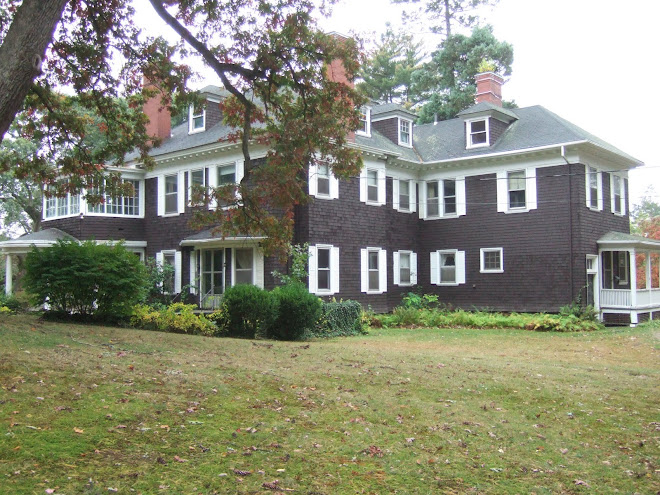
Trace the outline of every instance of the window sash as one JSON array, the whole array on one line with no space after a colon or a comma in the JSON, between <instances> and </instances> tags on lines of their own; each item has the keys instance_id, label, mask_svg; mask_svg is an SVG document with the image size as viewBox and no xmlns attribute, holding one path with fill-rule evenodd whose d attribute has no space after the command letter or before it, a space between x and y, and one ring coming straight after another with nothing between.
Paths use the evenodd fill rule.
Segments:
<instances>
[{"instance_id":1,"label":"window sash","mask_svg":"<svg viewBox=\"0 0 660 495\"><path fill-rule=\"evenodd\" d=\"M486 120L476 121L470 122L470 142L472 146L477 145L483 144L487 144L487 135Z\"/></svg>"},{"instance_id":2,"label":"window sash","mask_svg":"<svg viewBox=\"0 0 660 495\"><path fill-rule=\"evenodd\" d=\"M178 213L178 175L166 175L164 179L165 185L165 208L164 210L165 214Z\"/></svg>"},{"instance_id":3,"label":"window sash","mask_svg":"<svg viewBox=\"0 0 660 495\"><path fill-rule=\"evenodd\" d=\"M592 167L588 167L589 175L590 199L589 207L593 208L598 208L599 202L598 174L596 169Z\"/></svg>"},{"instance_id":4,"label":"window sash","mask_svg":"<svg viewBox=\"0 0 660 495\"><path fill-rule=\"evenodd\" d=\"M402 180L399 183L399 209L401 210L410 211L410 182Z\"/></svg>"},{"instance_id":5,"label":"window sash","mask_svg":"<svg viewBox=\"0 0 660 495\"><path fill-rule=\"evenodd\" d=\"M454 253L440 253L440 268L439 279L440 283L456 283L456 258Z\"/></svg>"},{"instance_id":6,"label":"window sash","mask_svg":"<svg viewBox=\"0 0 660 495\"><path fill-rule=\"evenodd\" d=\"M410 253L399 253L399 284L411 284L411 266L410 260L411 256Z\"/></svg>"},{"instance_id":7,"label":"window sash","mask_svg":"<svg viewBox=\"0 0 660 495\"><path fill-rule=\"evenodd\" d=\"M378 202L378 175L377 170L367 170L367 200L371 202Z\"/></svg>"},{"instance_id":8,"label":"window sash","mask_svg":"<svg viewBox=\"0 0 660 495\"><path fill-rule=\"evenodd\" d=\"M330 265L330 259L331 257L330 248L317 248L317 290L322 290L329 291L331 288Z\"/></svg>"},{"instance_id":9,"label":"window sash","mask_svg":"<svg viewBox=\"0 0 660 495\"><path fill-rule=\"evenodd\" d=\"M368 251L368 287L369 291L378 291L380 287L379 280L379 251Z\"/></svg>"},{"instance_id":10,"label":"window sash","mask_svg":"<svg viewBox=\"0 0 660 495\"><path fill-rule=\"evenodd\" d=\"M444 215L456 214L457 211L456 206L456 180L451 179L443 181L443 203Z\"/></svg>"},{"instance_id":11,"label":"window sash","mask_svg":"<svg viewBox=\"0 0 660 495\"><path fill-rule=\"evenodd\" d=\"M509 205L509 209L520 208L526 208L526 176L525 171L514 171L508 173L507 180L508 187Z\"/></svg>"},{"instance_id":12,"label":"window sash","mask_svg":"<svg viewBox=\"0 0 660 495\"><path fill-rule=\"evenodd\" d=\"M232 165L219 166L217 169L217 173L218 185L221 186L236 183L236 167L233 163Z\"/></svg>"},{"instance_id":13,"label":"window sash","mask_svg":"<svg viewBox=\"0 0 660 495\"><path fill-rule=\"evenodd\" d=\"M434 181L432 182L427 182L427 217L435 217L439 216L439 181Z\"/></svg>"},{"instance_id":14,"label":"window sash","mask_svg":"<svg viewBox=\"0 0 660 495\"><path fill-rule=\"evenodd\" d=\"M327 164L319 164L317 168L317 195L330 196L330 175L329 168Z\"/></svg>"},{"instance_id":15,"label":"window sash","mask_svg":"<svg viewBox=\"0 0 660 495\"><path fill-rule=\"evenodd\" d=\"M410 144L410 122L406 120L400 120L400 129L399 138L401 143L406 144Z\"/></svg>"},{"instance_id":16,"label":"window sash","mask_svg":"<svg viewBox=\"0 0 660 495\"><path fill-rule=\"evenodd\" d=\"M253 257L254 253L252 248L238 248L234 250L235 262L235 284L252 284L254 279L253 276Z\"/></svg>"},{"instance_id":17,"label":"window sash","mask_svg":"<svg viewBox=\"0 0 660 495\"><path fill-rule=\"evenodd\" d=\"M499 250L487 250L483 252L483 265L484 271L496 271L502 269L501 258L501 254Z\"/></svg>"}]
</instances>

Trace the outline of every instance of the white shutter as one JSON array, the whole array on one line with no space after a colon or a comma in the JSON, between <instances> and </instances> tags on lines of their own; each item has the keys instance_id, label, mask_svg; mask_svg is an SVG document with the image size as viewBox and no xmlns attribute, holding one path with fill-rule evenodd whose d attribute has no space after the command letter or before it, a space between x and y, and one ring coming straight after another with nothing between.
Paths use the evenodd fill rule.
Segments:
<instances>
[{"instance_id":1,"label":"white shutter","mask_svg":"<svg viewBox=\"0 0 660 495\"><path fill-rule=\"evenodd\" d=\"M239 160L236 162L235 175L236 184L240 184L245 174L244 169L244 162L243 160Z\"/></svg>"},{"instance_id":2,"label":"white shutter","mask_svg":"<svg viewBox=\"0 0 660 495\"><path fill-rule=\"evenodd\" d=\"M496 173L497 201L497 212L504 212L508 211L508 175L506 171L501 171Z\"/></svg>"},{"instance_id":3,"label":"white shutter","mask_svg":"<svg viewBox=\"0 0 660 495\"><path fill-rule=\"evenodd\" d=\"M459 216L466 215L466 200L465 181L465 177L460 177L462 178L457 178L455 182L456 188L457 215Z\"/></svg>"},{"instance_id":4,"label":"white shutter","mask_svg":"<svg viewBox=\"0 0 660 495\"><path fill-rule=\"evenodd\" d=\"M360 201L366 203L367 199L367 171L366 166L363 166L362 170L361 170L359 179L360 195Z\"/></svg>"},{"instance_id":5,"label":"white shutter","mask_svg":"<svg viewBox=\"0 0 660 495\"><path fill-rule=\"evenodd\" d=\"M465 251L457 251L455 256L456 270L456 280L457 284L465 284L466 280Z\"/></svg>"},{"instance_id":6,"label":"white shutter","mask_svg":"<svg viewBox=\"0 0 660 495\"><path fill-rule=\"evenodd\" d=\"M378 258L379 264L378 268L379 270L379 292L387 292L387 259L386 250L380 249Z\"/></svg>"},{"instance_id":7,"label":"white shutter","mask_svg":"<svg viewBox=\"0 0 660 495\"><path fill-rule=\"evenodd\" d=\"M621 184L621 215L625 215L627 211L626 186L627 180L622 177L620 182Z\"/></svg>"},{"instance_id":8,"label":"white shutter","mask_svg":"<svg viewBox=\"0 0 660 495\"><path fill-rule=\"evenodd\" d=\"M395 178L392 179L393 187L393 208L398 211L400 210L399 191L399 179Z\"/></svg>"},{"instance_id":9,"label":"white shutter","mask_svg":"<svg viewBox=\"0 0 660 495\"><path fill-rule=\"evenodd\" d=\"M526 171L526 205L528 210L537 209L537 205L536 168L528 168Z\"/></svg>"},{"instance_id":10,"label":"white shutter","mask_svg":"<svg viewBox=\"0 0 660 495\"><path fill-rule=\"evenodd\" d=\"M210 200L208 205L209 209L213 209L217 208L217 200L214 195L214 191L218 186L218 170L217 166L213 166L208 168L209 179L208 182L208 187Z\"/></svg>"},{"instance_id":11,"label":"white shutter","mask_svg":"<svg viewBox=\"0 0 660 495\"><path fill-rule=\"evenodd\" d=\"M416 285L417 283L417 254L415 253L411 253L410 256L410 281L412 285Z\"/></svg>"},{"instance_id":12,"label":"white shutter","mask_svg":"<svg viewBox=\"0 0 660 495\"><path fill-rule=\"evenodd\" d=\"M603 210L603 189L602 178L602 174L601 172L597 172L597 176L598 198L598 208L599 210Z\"/></svg>"},{"instance_id":13,"label":"white shutter","mask_svg":"<svg viewBox=\"0 0 660 495\"><path fill-rule=\"evenodd\" d=\"M317 246L309 246L308 272L308 277L309 291L314 294L318 293L317 292L317 265L318 267L317 258Z\"/></svg>"},{"instance_id":14,"label":"white shutter","mask_svg":"<svg viewBox=\"0 0 660 495\"><path fill-rule=\"evenodd\" d=\"M159 265L162 269L163 263L163 253L161 252L157 252L155 257L157 265Z\"/></svg>"},{"instance_id":15,"label":"white shutter","mask_svg":"<svg viewBox=\"0 0 660 495\"><path fill-rule=\"evenodd\" d=\"M185 171L179 171L177 175L177 197L178 213L181 214L185 212Z\"/></svg>"},{"instance_id":16,"label":"white shutter","mask_svg":"<svg viewBox=\"0 0 660 495\"><path fill-rule=\"evenodd\" d=\"M439 257L439 253L436 251L430 253L430 276L431 284L438 285L438 277Z\"/></svg>"},{"instance_id":17,"label":"white shutter","mask_svg":"<svg viewBox=\"0 0 660 495\"><path fill-rule=\"evenodd\" d=\"M590 179L590 175L591 173L589 165L585 165L585 189L586 205L587 207L591 207L591 200Z\"/></svg>"},{"instance_id":18,"label":"white shutter","mask_svg":"<svg viewBox=\"0 0 660 495\"><path fill-rule=\"evenodd\" d=\"M330 198L333 199L338 199L339 197L339 193L338 189L339 183L338 179L334 176L334 174L331 170L329 173L329 190Z\"/></svg>"},{"instance_id":19,"label":"white shutter","mask_svg":"<svg viewBox=\"0 0 660 495\"><path fill-rule=\"evenodd\" d=\"M332 247L330 254L331 255L330 262L330 285L331 293L335 294L339 292L339 276L340 272L339 257L339 247Z\"/></svg>"},{"instance_id":20,"label":"white shutter","mask_svg":"<svg viewBox=\"0 0 660 495\"><path fill-rule=\"evenodd\" d=\"M165 179L163 175L159 175L157 178L157 216L164 216L165 206ZM161 257L162 260L162 254Z\"/></svg>"},{"instance_id":21,"label":"white shutter","mask_svg":"<svg viewBox=\"0 0 660 495\"><path fill-rule=\"evenodd\" d=\"M175 285L174 292L178 294L181 292L182 286L182 255L181 251L175 251Z\"/></svg>"},{"instance_id":22,"label":"white shutter","mask_svg":"<svg viewBox=\"0 0 660 495\"><path fill-rule=\"evenodd\" d=\"M254 268L255 272L253 275L254 285L263 289L265 284L264 278L264 257L263 252L260 248L255 248L253 252L255 257Z\"/></svg>"},{"instance_id":23,"label":"white shutter","mask_svg":"<svg viewBox=\"0 0 660 495\"><path fill-rule=\"evenodd\" d=\"M368 292L368 253L367 249L361 249L361 292Z\"/></svg>"},{"instance_id":24,"label":"white shutter","mask_svg":"<svg viewBox=\"0 0 660 495\"><path fill-rule=\"evenodd\" d=\"M377 169L378 191L378 205L386 205L386 175L384 169Z\"/></svg>"},{"instance_id":25,"label":"white shutter","mask_svg":"<svg viewBox=\"0 0 660 495\"><path fill-rule=\"evenodd\" d=\"M316 196L317 192L317 166L314 164L310 164L308 174L309 196Z\"/></svg>"},{"instance_id":26,"label":"white shutter","mask_svg":"<svg viewBox=\"0 0 660 495\"><path fill-rule=\"evenodd\" d=\"M189 284L190 288L189 290L191 294L197 294L197 289L196 282L197 284L196 275L196 263L197 251L191 250L189 256Z\"/></svg>"},{"instance_id":27,"label":"white shutter","mask_svg":"<svg viewBox=\"0 0 660 495\"><path fill-rule=\"evenodd\" d=\"M417 200L416 185L416 181L411 180L409 182L410 204L410 211L412 212L416 212L417 210Z\"/></svg>"},{"instance_id":28,"label":"white shutter","mask_svg":"<svg viewBox=\"0 0 660 495\"><path fill-rule=\"evenodd\" d=\"M610 210L613 214L616 210L615 198L615 194L614 185L615 187L614 178L614 174L610 172L609 177L610 188L611 210Z\"/></svg>"},{"instance_id":29,"label":"white shutter","mask_svg":"<svg viewBox=\"0 0 660 495\"><path fill-rule=\"evenodd\" d=\"M419 219L426 219L426 196L427 192L426 187L426 182L422 180L419 184Z\"/></svg>"},{"instance_id":30,"label":"white shutter","mask_svg":"<svg viewBox=\"0 0 660 495\"><path fill-rule=\"evenodd\" d=\"M396 252L393 252L393 284L396 285L400 285L400 254L398 251L394 251Z\"/></svg>"}]
</instances>

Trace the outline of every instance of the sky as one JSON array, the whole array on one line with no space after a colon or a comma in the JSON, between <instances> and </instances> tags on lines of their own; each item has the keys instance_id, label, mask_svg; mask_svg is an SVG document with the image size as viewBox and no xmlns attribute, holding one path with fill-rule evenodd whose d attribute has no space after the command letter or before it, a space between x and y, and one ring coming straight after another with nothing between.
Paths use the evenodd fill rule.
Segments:
<instances>
[{"instance_id":1,"label":"sky","mask_svg":"<svg viewBox=\"0 0 660 495\"><path fill-rule=\"evenodd\" d=\"M503 98L515 101L520 107L541 105L642 161L646 165L630 172L630 205L639 201L649 186L656 185L651 198L660 203L660 145L660 136L653 135L660 127L655 121L660 115L660 59L657 54L660 43L656 37L657 21L660 17L660 3L656 0L629 0L625 2L610 0L500 0L497 5L482 12L482 22L491 24L498 39L509 42L514 48L514 61L512 73L503 87ZM388 21L399 26L402 7L387 0L339 0L330 19L323 19L320 24L327 31L335 31L345 34L357 33L367 40L378 40ZM425 41L429 53L440 40L417 26L408 28L416 38ZM136 0L137 11L155 17L145 0ZM169 29L165 27L158 28L158 18L153 23L154 29ZM218 83L210 78L209 83Z\"/></svg>"}]
</instances>

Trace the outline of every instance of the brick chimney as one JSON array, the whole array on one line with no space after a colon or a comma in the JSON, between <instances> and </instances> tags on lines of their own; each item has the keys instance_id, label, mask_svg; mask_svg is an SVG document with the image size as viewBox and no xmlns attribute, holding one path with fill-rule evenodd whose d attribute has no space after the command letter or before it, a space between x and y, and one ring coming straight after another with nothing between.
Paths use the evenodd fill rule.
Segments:
<instances>
[{"instance_id":1,"label":"brick chimney","mask_svg":"<svg viewBox=\"0 0 660 495\"><path fill-rule=\"evenodd\" d=\"M485 72L474 75L477 87L475 98L475 103L487 102L497 106L502 107L502 94L501 89L504 79L493 72Z\"/></svg>"},{"instance_id":2,"label":"brick chimney","mask_svg":"<svg viewBox=\"0 0 660 495\"><path fill-rule=\"evenodd\" d=\"M171 135L171 116L169 110L161 105L162 92L159 91L156 95L152 97L144 103L143 111L149 120L146 126L146 131L148 135L163 140L168 139ZM143 87L151 87L158 88L145 77L143 81Z\"/></svg>"},{"instance_id":3,"label":"brick chimney","mask_svg":"<svg viewBox=\"0 0 660 495\"><path fill-rule=\"evenodd\" d=\"M345 67L340 59L334 59L327 67L327 76L331 81L344 84L352 89L354 88L354 83L347 78ZM328 33L341 43L343 40L347 40L349 38L342 34L335 32ZM347 139L350 142L355 142L355 132L349 132Z\"/></svg>"}]
</instances>

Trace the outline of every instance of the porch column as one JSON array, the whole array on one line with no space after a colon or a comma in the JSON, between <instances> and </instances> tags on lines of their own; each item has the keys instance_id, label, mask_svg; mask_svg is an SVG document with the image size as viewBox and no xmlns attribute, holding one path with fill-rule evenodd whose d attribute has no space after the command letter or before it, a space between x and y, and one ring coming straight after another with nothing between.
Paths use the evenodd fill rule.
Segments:
<instances>
[{"instance_id":1,"label":"porch column","mask_svg":"<svg viewBox=\"0 0 660 495\"><path fill-rule=\"evenodd\" d=\"M637 288L636 265L636 253L634 248L630 252L630 277L631 299L631 325L636 325L638 322L638 314L636 309L637 303Z\"/></svg>"},{"instance_id":2,"label":"porch column","mask_svg":"<svg viewBox=\"0 0 660 495\"><path fill-rule=\"evenodd\" d=\"M11 295L13 290L12 283L13 274L12 273L12 259L10 254L6 252L5 256L6 260L5 281L5 295Z\"/></svg>"},{"instance_id":3,"label":"porch column","mask_svg":"<svg viewBox=\"0 0 660 495\"><path fill-rule=\"evenodd\" d=\"M646 258L646 288L647 290L651 290L652 286L652 282L651 278L652 274L651 259L651 255L650 251L645 252Z\"/></svg>"}]
</instances>

